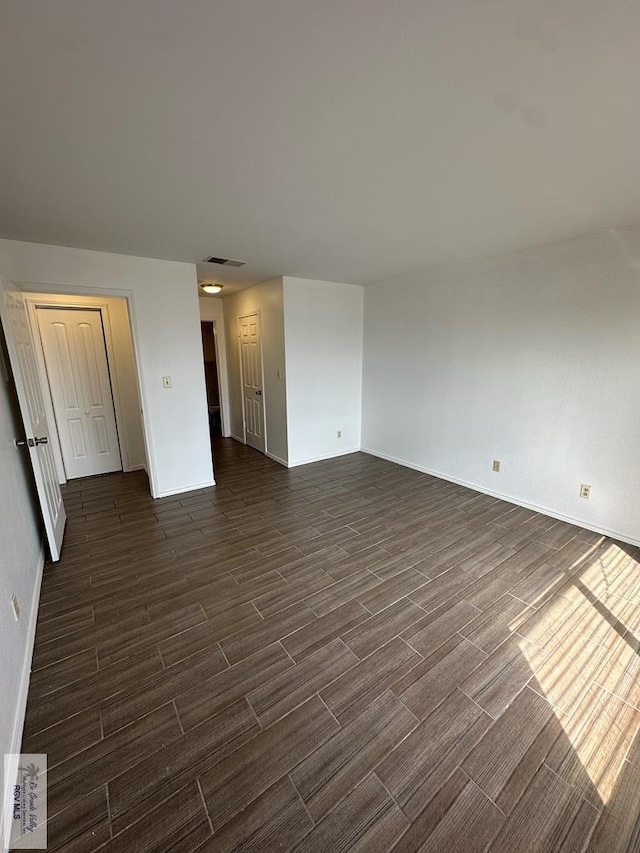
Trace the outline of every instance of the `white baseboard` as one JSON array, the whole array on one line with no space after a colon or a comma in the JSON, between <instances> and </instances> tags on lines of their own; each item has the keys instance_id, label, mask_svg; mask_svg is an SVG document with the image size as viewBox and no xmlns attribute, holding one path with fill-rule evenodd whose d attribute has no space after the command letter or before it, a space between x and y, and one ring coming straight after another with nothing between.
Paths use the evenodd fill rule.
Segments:
<instances>
[{"instance_id":1,"label":"white baseboard","mask_svg":"<svg viewBox=\"0 0 640 853\"><path fill-rule=\"evenodd\" d=\"M164 491L152 496L157 499L185 493L213 486L216 484L214 479L212 479L207 481L180 487L176 489Z\"/></svg>"},{"instance_id":2,"label":"white baseboard","mask_svg":"<svg viewBox=\"0 0 640 853\"><path fill-rule=\"evenodd\" d=\"M288 463L288 467L291 468L316 462L323 461L359 452L362 449L359 447L355 447L348 449L334 452L304 459L291 461Z\"/></svg>"},{"instance_id":3,"label":"white baseboard","mask_svg":"<svg viewBox=\"0 0 640 853\"><path fill-rule=\"evenodd\" d=\"M242 444L246 444L244 438L235 434L231 432L230 434L229 432L229 437Z\"/></svg>"},{"instance_id":4,"label":"white baseboard","mask_svg":"<svg viewBox=\"0 0 640 853\"><path fill-rule=\"evenodd\" d=\"M146 472L146 468L144 464L140 464L136 465L130 466L123 468L123 472L125 473L129 473L141 470L145 470Z\"/></svg>"},{"instance_id":5,"label":"white baseboard","mask_svg":"<svg viewBox=\"0 0 640 853\"><path fill-rule=\"evenodd\" d=\"M633 545L640 545L640 539L625 533L596 525L578 518L561 513L556 510L530 502L524 501L503 493L463 480L445 474L369 448L361 447L362 452L403 466L499 499L504 501L592 531Z\"/></svg>"},{"instance_id":6,"label":"white baseboard","mask_svg":"<svg viewBox=\"0 0 640 853\"><path fill-rule=\"evenodd\" d=\"M287 468L290 467L287 461L268 451L265 451L265 455L269 458L283 466Z\"/></svg>"},{"instance_id":7,"label":"white baseboard","mask_svg":"<svg viewBox=\"0 0 640 853\"><path fill-rule=\"evenodd\" d=\"M20 686L10 752L15 757L11 759L4 781L2 812L0 823L0 838L2 842L3 853L9 850L9 840L11 824L10 817L12 812L13 786L18 777L18 757L21 750L34 647L44 562L44 543L38 558L38 563L34 593L30 606L26 648L20 679Z\"/></svg>"},{"instance_id":8,"label":"white baseboard","mask_svg":"<svg viewBox=\"0 0 640 853\"><path fill-rule=\"evenodd\" d=\"M303 465L326 460L355 453L359 451L360 447L356 447L349 449L336 452L294 461L288 461L265 449L264 455L281 465L287 468L292 468ZM230 437L242 444L246 443L242 438L232 433Z\"/></svg>"}]
</instances>

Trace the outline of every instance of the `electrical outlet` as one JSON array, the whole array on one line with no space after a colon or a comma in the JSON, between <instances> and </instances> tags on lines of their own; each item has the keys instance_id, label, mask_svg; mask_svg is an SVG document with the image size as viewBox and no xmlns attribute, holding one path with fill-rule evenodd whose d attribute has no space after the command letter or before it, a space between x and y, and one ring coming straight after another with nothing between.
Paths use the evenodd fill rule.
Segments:
<instances>
[{"instance_id":1,"label":"electrical outlet","mask_svg":"<svg viewBox=\"0 0 640 853\"><path fill-rule=\"evenodd\" d=\"M172 388L172 381L170 376L163 376L162 380L163 382L163 388L168 389Z\"/></svg>"},{"instance_id":2,"label":"electrical outlet","mask_svg":"<svg viewBox=\"0 0 640 853\"><path fill-rule=\"evenodd\" d=\"M586 499L590 499L591 493L591 485L581 484L580 491L580 497Z\"/></svg>"},{"instance_id":3,"label":"electrical outlet","mask_svg":"<svg viewBox=\"0 0 640 853\"><path fill-rule=\"evenodd\" d=\"M14 614L16 621L20 620L19 619L20 613L20 608L17 596L13 594L11 599L11 603Z\"/></svg>"},{"instance_id":4,"label":"electrical outlet","mask_svg":"<svg viewBox=\"0 0 640 853\"><path fill-rule=\"evenodd\" d=\"M492 468L493 472L500 472L501 464L502 463L498 460L493 460Z\"/></svg>"},{"instance_id":5,"label":"electrical outlet","mask_svg":"<svg viewBox=\"0 0 640 853\"><path fill-rule=\"evenodd\" d=\"M336 435L337 438L340 439L342 438L342 430L337 430Z\"/></svg>"}]
</instances>

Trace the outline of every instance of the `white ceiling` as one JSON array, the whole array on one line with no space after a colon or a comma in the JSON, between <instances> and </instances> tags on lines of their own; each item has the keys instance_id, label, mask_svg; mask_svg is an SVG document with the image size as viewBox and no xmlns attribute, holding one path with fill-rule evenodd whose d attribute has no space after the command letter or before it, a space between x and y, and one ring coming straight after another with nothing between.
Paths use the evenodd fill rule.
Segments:
<instances>
[{"instance_id":1,"label":"white ceiling","mask_svg":"<svg viewBox=\"0 0 640 853\"><path fill-rule=\"evenodd\" d=\"M436 264L517 249L640 221L639 145L640 5L632 0L272 0L3 0L0 9L0 234L7 237L161 258L196 261L211 253L248 262L242 269L200 268L201 276L244 285L279 274L359 283L405 274Z\"/></svg>"}]
</instances>

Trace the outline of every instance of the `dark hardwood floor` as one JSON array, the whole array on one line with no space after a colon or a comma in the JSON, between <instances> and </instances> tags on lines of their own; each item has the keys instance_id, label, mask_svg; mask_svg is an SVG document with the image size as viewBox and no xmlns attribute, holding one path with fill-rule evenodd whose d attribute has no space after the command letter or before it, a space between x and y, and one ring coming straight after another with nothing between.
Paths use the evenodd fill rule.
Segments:
<instances>
[{"instance_id":1,"label":"dark hardwood floor","mask_svg":"<svg viewBox=\"0 0 640 853\"><path fill-rule=\"evenodd\" d=\"M49 850L70 853L226 853L234 850L393 853L640 851L640 575L637 549L440 480L361 454L289 470L228 439L215 445L217 487L153 502L144 474L112 475L70 482L64 489L69 522L61 563L45 567L23 750L49 753Z\"/></svg>"}]
</instances>

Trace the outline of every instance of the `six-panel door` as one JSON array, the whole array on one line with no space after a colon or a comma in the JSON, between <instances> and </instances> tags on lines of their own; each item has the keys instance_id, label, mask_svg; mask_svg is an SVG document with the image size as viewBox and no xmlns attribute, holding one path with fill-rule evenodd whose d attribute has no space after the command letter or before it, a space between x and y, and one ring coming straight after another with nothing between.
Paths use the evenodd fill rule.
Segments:
<instances>
[{"instance_id":1,"label":"six-panel door","mask_svg":"<svg viewBox=\"0 0 640 853\"><path fill-rule=\"evenodd\" d=\"M260 323L258 314L239 318L239 328L245 435L246 443L263 453L265 449L264 422L264 412Z\"/></svg>"}]
</instances>

